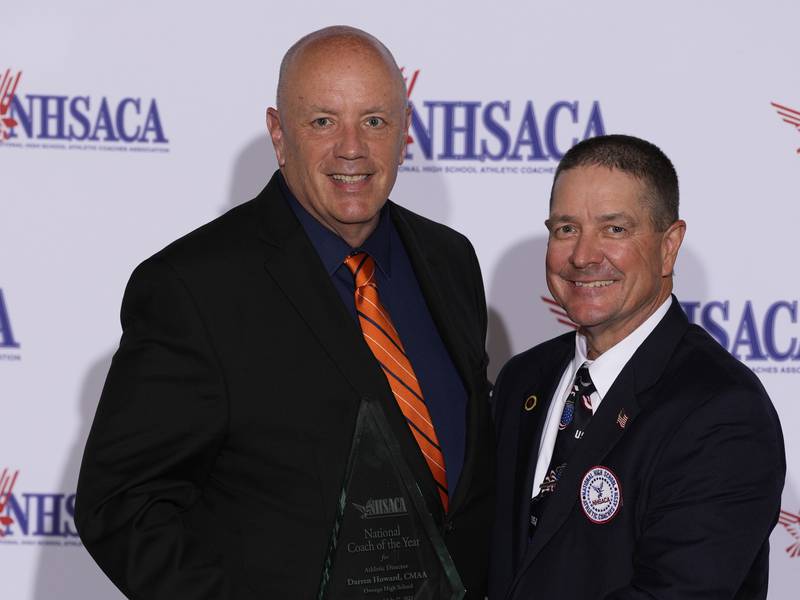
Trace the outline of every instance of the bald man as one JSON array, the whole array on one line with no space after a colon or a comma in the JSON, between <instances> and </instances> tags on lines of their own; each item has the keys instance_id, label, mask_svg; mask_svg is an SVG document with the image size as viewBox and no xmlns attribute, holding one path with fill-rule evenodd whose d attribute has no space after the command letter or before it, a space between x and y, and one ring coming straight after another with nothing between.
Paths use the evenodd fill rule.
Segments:
<instances>
[{"instance_id":1,"label":"bald man","mask_svg":"<svg viewBox=\"0 0 800 600\"><path fill-rule=\"evenodd\" d=\"M493 443L487 408L486 307L479 266L472 247L464 236L387 201L404 155L410 113L402 77L389 51L375 37L350 27L332 27L305 36L288 51L281 66L276 107L267 110L267 125L280 167L260 195L165 248L135 269L122 302L122 340L113 360L84 455L78 487L76 521L83 542L102 569L125 594L134 598L313 598L317 595L361 400L379 402L403 456L453 560L469 598L483 598L493 494ZM358 302L374 298L383 316L372 314ZM392 356L380 354L382 346L396 348ZM417 422L407 406L425 417Z\"/></svg>"}]
</instances>

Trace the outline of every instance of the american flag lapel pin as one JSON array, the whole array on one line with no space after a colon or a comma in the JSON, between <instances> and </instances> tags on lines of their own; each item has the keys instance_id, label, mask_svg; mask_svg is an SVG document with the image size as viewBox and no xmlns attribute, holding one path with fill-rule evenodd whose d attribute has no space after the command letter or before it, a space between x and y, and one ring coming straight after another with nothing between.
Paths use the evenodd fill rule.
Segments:
<instances>
[{"instance_id":1,"label":"american flag lapel pin","mask_svg":"<svg viewBox=\"0 0 800 600\"><path fill-rule=\"evenodd\" d=\"M623 407L620 411L617 417L616 421L620 428L623 429L626 427L628 421L628 417Z\"/></svg>"}]
</instances>

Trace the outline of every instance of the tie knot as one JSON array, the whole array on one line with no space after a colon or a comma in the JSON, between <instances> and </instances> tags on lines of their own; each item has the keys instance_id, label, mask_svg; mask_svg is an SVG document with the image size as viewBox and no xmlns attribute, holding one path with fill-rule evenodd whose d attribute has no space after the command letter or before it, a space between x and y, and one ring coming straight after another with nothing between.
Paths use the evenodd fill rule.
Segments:
<instances>
[{"instance_id":1,"label":"tie knot","mask_svg":"<svg viewBox=\"0 0 800 600\"><path fill-rule=\"evenodd\" d=\"M356 289L374 282L374 274L375 266L373 258L365 252L357 252L350 255L344 260L344 264L348 267L354 277Z\"/></svg>"},{"instance_id":2,"label":"tie knot","mask_svg":"<svg viewBox=\"0 0 800 600\"><path fill-rule=\"evenodd\" d=\"M584 363L578 370L576 374L574 383L577 392L586 395L590 395L597 390L591 378L589 371L588 364Z\"/></svg>"}]
</instances>

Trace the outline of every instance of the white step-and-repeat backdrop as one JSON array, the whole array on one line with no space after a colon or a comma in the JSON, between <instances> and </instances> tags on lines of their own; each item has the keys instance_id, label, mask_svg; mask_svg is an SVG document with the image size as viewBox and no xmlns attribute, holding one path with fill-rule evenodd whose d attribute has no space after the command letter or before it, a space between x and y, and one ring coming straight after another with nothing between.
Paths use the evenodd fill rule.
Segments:
<instances>
[{"instance_id":1,"label":"white step-and-repeat backdrop","mask_svg":"<svg viewBox=\"0 0 800 600\"><path fill-rule=\"evenodd\" d=\"M0 48L0 493L14 485L0 512L0 594L5 599L120 598L81 546L72 520L77 474L85 440L119 332L118 311L124 286L133 267L170 241L257 194L277 166L264 127L264 108L273 103L279 62L284 51L302 34L329 24L353 24L374 33L388 45L406 74L414 115L411 146L391 198L469 235L481 259L490 311L491 376L513 354L567 329L549 302L543 274L547 202L553 171L562 153L578 140L601 133L630 133L654 141L673 159L681 180L682 208L689 230L678 264L676 292L690 316L761 377L782 419L789 465L781 519L772 536L770 599L797 598L800 562L800 335L797 255L800 218L800 72L797 49L800 3L780 2L442 2L411 0L398 4L323 1L290 3L100 2L11 2L3 6Z\"/></svg>"}]
</instances>

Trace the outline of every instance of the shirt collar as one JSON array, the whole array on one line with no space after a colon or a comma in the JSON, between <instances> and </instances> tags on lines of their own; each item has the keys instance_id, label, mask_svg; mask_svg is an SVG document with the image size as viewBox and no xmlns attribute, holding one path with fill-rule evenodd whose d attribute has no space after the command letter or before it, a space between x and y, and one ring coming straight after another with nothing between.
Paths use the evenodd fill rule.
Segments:
<instances>
[{"instance_id":1,"label":"shirt collar","mask_svg":"<svg viewBox=\"0 0 800 600\"><path fill-rule=\"evenodd\" d=\"M298 219L322 261L327 273L332 276L342 265L347 256L356 251L362 251L368 253L373 259L380 270L390 279L391 273L391 229L392 225L389 215L388 203L384 205L380 212L378 225L362 245L357 248L353 248L339 236L323 225L301 205L289 188L282 175L279 171L278 180L282 191L294 213Z\"/></svg>"},{"instance_id":2,"label":"shirt collar","mask_svg":"<svg viewBox=\"0 0 800 600\"><path fill-rule=\"evenodd\" d=\"M587 341L585 336L579 333L575 337L575 354L572 365L573 376L584 362L589 363L589 373L601 399L605 396L624 367L636 351L666 314L673 301L670 295L653 314L631 333L593 361L587 359Z\"/></svg>"}]
</instances>

